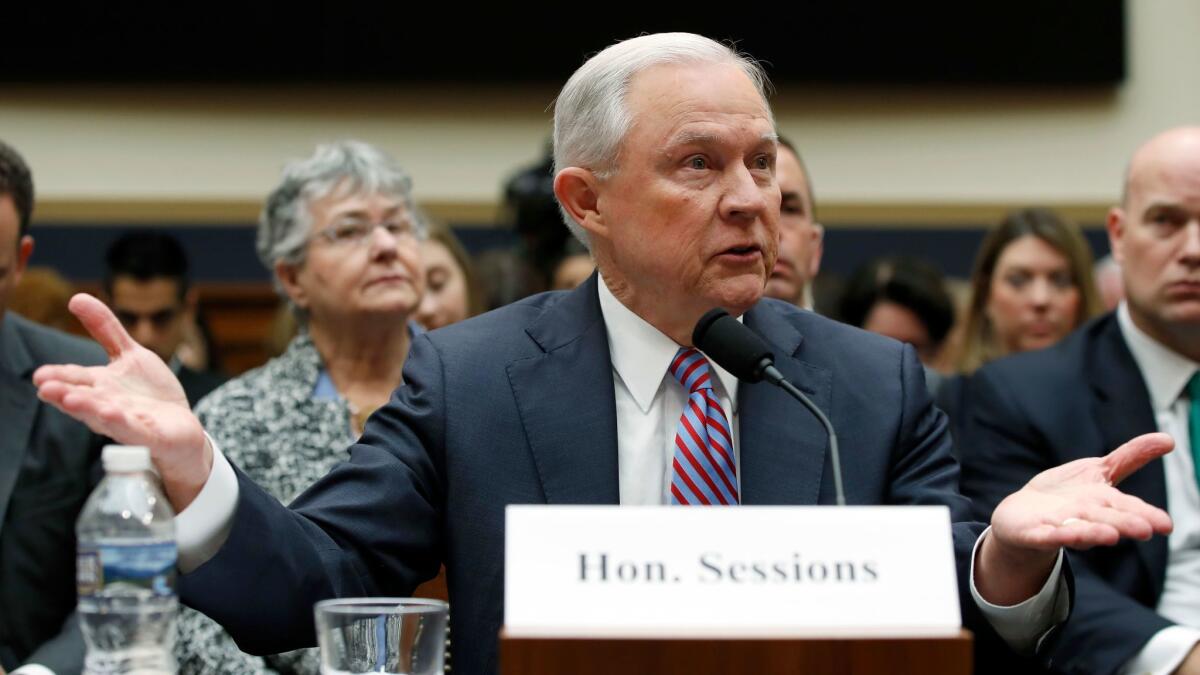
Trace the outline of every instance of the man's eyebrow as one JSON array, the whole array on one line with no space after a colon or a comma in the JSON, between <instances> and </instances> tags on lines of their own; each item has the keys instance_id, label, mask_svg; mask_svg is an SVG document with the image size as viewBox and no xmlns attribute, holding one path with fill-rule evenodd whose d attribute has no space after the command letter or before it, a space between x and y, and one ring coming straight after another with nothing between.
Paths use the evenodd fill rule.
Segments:
<instances>
[{"instance_id":1,"label":"man's eyebrow","mask_svg":"<svg viewBox=\"0 0 1200 675\"><path fill-rule=\"evenodd\" d=\"M718 136L709 132L697 131L684 131L677 136L671 139L667 146L678 146L696 144L709 144L718 142L719 138ZM771 143L773 144L778 142L778 134L774 132L766 132L761 135L759 143Z\"/></svg>"},{"instance_id":2,"label":"man's eyebrow","mask_svg":"<svg viewBox=\"0 0 1200 675\"><path fill-rule=\"evenodd\" d=\"M1156 201L1147 205L1143 211L1143 213L1149 213L1153 211L1160 211L1164 210L1171 211L1180 211L1185 210L1183 206L1174 202Z\"/></svg>"},{"instance_id":3,"label":"man's eyebrow","mask_svg":"<svg viewBox=\"0 0 1200 675\"><path fill-rule=\"evenodd\" d=\"M717 136L711 133L695 131L685 131L671 140L671 145L682 145L695 144L712 143L717 141Z\"/></svg>"}]
</instances>

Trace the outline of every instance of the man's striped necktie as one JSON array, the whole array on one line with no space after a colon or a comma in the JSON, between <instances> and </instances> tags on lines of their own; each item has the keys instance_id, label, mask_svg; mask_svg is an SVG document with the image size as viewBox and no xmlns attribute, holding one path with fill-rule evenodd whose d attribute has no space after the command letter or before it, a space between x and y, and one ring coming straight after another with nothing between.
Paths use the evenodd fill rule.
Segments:
<instances>
[{"instance_id":1,"label":"man's striped necktie","mask_svg":"<svg viewBox=\"0 0 1200 675\"><path fill-rule=\"evenodd\" d=\"M673 504L688 505L731 505L739 503L739 497L731 428L718 399L713 390L711 369L708 360L697 349L684 347L680 349L668 370L690 394L677 426L672 467L671 495Z\"/></svg>"}]
</instances>

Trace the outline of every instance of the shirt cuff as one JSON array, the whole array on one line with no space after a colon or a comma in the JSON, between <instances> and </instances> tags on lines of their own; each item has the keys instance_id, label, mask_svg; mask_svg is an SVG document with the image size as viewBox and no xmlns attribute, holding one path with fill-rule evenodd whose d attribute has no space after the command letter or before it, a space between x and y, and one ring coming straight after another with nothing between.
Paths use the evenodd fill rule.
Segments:
<instances>
[{"instance_id":1,"label":"shirt cuff","mask_svg":"<svg viewBox=\"0 0 1200 675\"><path fill-rule=\"evenodd\" d=\"M1170 675L1183 661L1200 640L1200 630L1181 626L1171 626L1158 631L1136 655L1119 671L1121 675Z\"/></svg>"},{"instance_id":2,"label":"shirt cuff","mask_svg":"<svg viewBox=\"0 0 1200 675\"><path fill-rule=\"evenodd\" d=\"M975 582L975 560L980 546L991 530L990 526L977 540L972 556L970 575L970 588L973 599L993 629L1012 648L1022 654L1033 653L1042 637L1052 628L1067 619L1070 612L1070 599L1062 573L1064 554L1060 548L1054 567L1042 588L1032 597L1014 606L1000 606L989 603L980 595Z\"/></svg>"},{"instance_id":3,"label":"shirt cuff","mask_svg":"<svg viewBox=\"0 0 1200 675\"><path fill-rule=\"evenodd\" d=\"M51 669L39 664L26 664L11 672L10 675L56 675Z\"/></svg>"},{"instance_id":4,"label":"shirt cuff","mask_svg":"<svg viewBox=\"0 0 1200 675\"><path fill-rule=\"evenodd\" d=\"M198 495L175 519L176 537L178 552L177 566L186 575L212 558L225 542L231 529L239 493L238 481L232 467L209 436L208 440L213 450L213 464L208 479Z\"/></svg>"}]
</instances>

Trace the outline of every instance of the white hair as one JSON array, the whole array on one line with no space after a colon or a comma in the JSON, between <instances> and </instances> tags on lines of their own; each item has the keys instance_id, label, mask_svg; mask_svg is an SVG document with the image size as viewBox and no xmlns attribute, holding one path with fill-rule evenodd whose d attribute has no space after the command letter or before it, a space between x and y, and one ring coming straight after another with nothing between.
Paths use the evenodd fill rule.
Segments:
<instances>
[{"instance_id":1,"label":"white hair","mask_svg":"<svg viewBox=\"0 0 1200 675\"><path fill-rule=\"evenodd\" d=\"M318 145L311 157L290 161L284 168L280 183L269 195L259 219L256 246L260 259L269 271L279 261L295 264L303 262L306 245L311 235L311 214L308 208L311 202L332 194L335 189L347 190L351 194L383 194L399 198L411 212L415 212L411 191L411 179L405 170L387 153L375 146L354 139ZM414 215L419 237L424 234L424 222Z\"/></svg>"},{"instance_id":2,"label":"white hair","mask_svg":"<svg viewBox=\"0 0 1200 675\"><path fill-rule=\"evenodd\" d=\"M332 194L336 190L345 190L349 194L380 194L399 198L410 212L418 238L425 238L426 220L413 203L410 176L392 157L378 147L357 140L342 140L317 146L312 156L291 161L284 167L280 183L270 192L260 216L256 238L256 247L260 260L269 271L280 261L295 265L303 263L312 228L311 203ZM289 298L276 277L275 286L282 298Z\"/></svg>"},{"instance_id":3,"label":"white hair","mask_svg":"<svg viewBox=\"0 0 1200 675\"><path fill-rule=\"evenodd\" d=\"M571 165L589 169L602 179L615 174L620 146L633 121L625 101L633 77L642 71L657 65L702 63L729 64L740 68L751 80L762 98L769 117L771 113L766 100L769 83L761 66L749 56L704 36L687 33L662 33L640 36L611 45L586 61L568 80L555 102L554 133L554 172ZM585 231L560 204L563 220L576 238L590 248L590 243Z\"/></svg>"}]
</instances>

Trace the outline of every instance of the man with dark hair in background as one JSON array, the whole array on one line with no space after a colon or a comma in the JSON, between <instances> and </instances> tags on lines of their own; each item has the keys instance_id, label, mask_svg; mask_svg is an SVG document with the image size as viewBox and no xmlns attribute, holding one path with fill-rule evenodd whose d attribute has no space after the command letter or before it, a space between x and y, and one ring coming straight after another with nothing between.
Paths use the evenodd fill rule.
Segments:
<instances>
[{"instance_id":1,"label":"man with dark hair in background","mask_svg":"<svg viewBox=\"0 0 1200 675\"><path fill-rule=\"evenodd\" d=\"M183 387L190 405L194 406L206 395L225 381L225 377L214 371L199 371L185 366L175 354L184 340L186 327L195 320L197 297L195 289L190 288L187 257L180 243L170 235L158 232L142 231L125 233L111 245L106 256L107 269L104 285L108 303L133 338L168 363Z\"/></svg>"},{"instance_id":2,"label":"man with dark hair in background","mask_svg":"<svg viewBox=\"0 0 1200 675\"><path fill-rule=\"evenodd\" d=\"M85 649L75 616L75 547L74 524L78 512L98 477L100 439L79 423L39 400L30 376L42 364L78 359L89 364L105 364L105 353L93 343L36 324L5 310L9 295L20 278L33 251L34 241L28 233L34 200L32 175L20 154L0 140L0 430L0 565L0 671L35 675L79 673Z\"/></svg>"}]
</instances>

